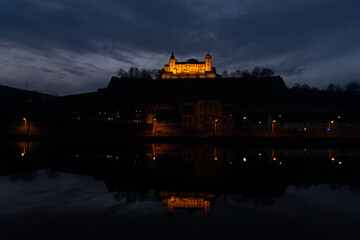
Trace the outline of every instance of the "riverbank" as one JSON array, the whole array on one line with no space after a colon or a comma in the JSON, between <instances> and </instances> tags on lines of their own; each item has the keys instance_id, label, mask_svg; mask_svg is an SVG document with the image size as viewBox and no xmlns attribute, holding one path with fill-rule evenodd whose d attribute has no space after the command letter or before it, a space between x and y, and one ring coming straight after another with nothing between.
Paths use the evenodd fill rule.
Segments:
<instances>
[{"instance_id":1,"label":"riverbank","mask_svg":"<svg viewBox=\"0 0 360 240\"><path fill-rule=\"evenodd\" d=\"M226 145L246 147L275 147L279 146L284 147L334 147L349 147L356 148L360 147L360 137L280 137L248 136L218 136L204 137L182 136L131 136L109 135L28 135L0 135L0 141L33 142L75 142L84 143L88 142L99 143L110 143L110 142L142 144L152 143L175 144L207 144Z\"/></svg>"}]
</instances>

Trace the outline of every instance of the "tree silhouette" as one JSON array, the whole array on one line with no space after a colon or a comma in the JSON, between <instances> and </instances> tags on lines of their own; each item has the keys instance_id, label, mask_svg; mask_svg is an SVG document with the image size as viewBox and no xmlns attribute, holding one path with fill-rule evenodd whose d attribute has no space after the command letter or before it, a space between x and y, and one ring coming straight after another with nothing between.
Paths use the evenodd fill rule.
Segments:
<instances>
[{"instance_id":1,"label":"tree silhouette","mask_svg":"<svg viewBox=\"0 0 360 240\"><path fill-rule=\"evenodd\" d=\"M226 78L228 77L228 73L226 69L224 71L223 69L222 75L225 79Z\"/></svg>"},{"instance_id":2,"label":"tree silhouette","mask_svg":"<svg viewBox=\"0 0 360 240\"><path fill-rule=\"evenodd\" d=\"M261 69L260 67L254 67L252 71L252 74L251 75L255 77L260 77Z\"/></svg>"},{"instance_id":3,"label":"tree silhouette","mask_svg":"<svg viewBox=\"0 0 360 240\"><path fill-rule=\"evenodd\" d=\"M241 71L241 77L245 78L251 76L251 75L248 69L244 69L246 70Z\"/></svg>"},{"instance_id":4,"label":"tree silhouette","mask_svg":"<svg viewBox=\"0 0 360 240\"><path fill-rule=\"evenodd\" d=\"M128 76L128 74L124 69L120 68L119 69L117 72L117 76L119 76L121 78L127 78Z\"/></svg>"},{"instance_id":5,"label":"tree silhouette","mask_svg":"<svg viewBox=\"0 0 360 240\"><path fill-rule=\"evenodd\" d=\"M310 88L310 86L306 84L303 84L302 86L302 90L303 89L309 90Z\"/></svg>"},{"instance_id":6,"label":"tree silhouette","mask_svg":"<svg viewBox=\"0 0 360 240\"><path fill-rule=\"evenodd\" d=\"M301 89L302 87L299 83L295 83L292 88L293 89Z\"/></svg>"},{"instance_id":7,"label":"tree silhouette","mask_svg":"<svg viewBox=\"0 0 360 240\"><path fill-rule=\"evenodd\" d=\"M329 84L326 90L330 92L334 92L335 90L335 86L332 82L331 84Z\"/></svg>"},{"instance_id":8,"label":"tree silhouette","mask_svg":"<svg viewBox=\"0 0 360 240\"><path fill-rule=\"evenodd\" d=\"M260 77L270 77L274 76L274 72L269 68L262 68L260 72Z\"/></svg>"},{"instance_id":9,"label":"tree silhouette","mask_svg":"<svg viewBox=\"0 0 360 240\"><path fill-rule=\"evenodd\" d=\"M151 79L152 78L151 75L150 71L147 69L141 69L141 78L146 79Z\"/></svg>"},{"instance_id":10,"label":"tree silhouette","mask_svg":"<svg viewBox=\"0 0 360 240\"><path fill-rule=\"evenodd\" d=\"M351 82L347 84L346 87L346 91L348 92L352 92L359 91L360 89L360 85L356 82Z\"/></svg>"}]
</instances>

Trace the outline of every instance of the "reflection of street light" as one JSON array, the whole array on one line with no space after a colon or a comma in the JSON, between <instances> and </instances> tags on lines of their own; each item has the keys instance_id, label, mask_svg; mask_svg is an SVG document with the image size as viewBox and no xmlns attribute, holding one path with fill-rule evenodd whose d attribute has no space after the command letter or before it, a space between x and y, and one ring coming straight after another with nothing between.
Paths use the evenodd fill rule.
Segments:
<instances>
[{"instance_id":1,"label":"reflection of street light","mask_svg":"<svg viewBox=\"0 0 360 240\"><path fill-rule=\"evenodd\" d=\"M215 124L214 122L215 126L214 131L214 135L216 135L216 131L218 119L215 119Z\"/></svg>"},{"instance_id":2,"label":"reflection of street light","mask_svg":"<svg viewBox=\"0 0 360 240\"><path fill-rule=\"evenodd\" d=\"M272 123L272 137L274 133L274 123L276 123L276 120L273 120Z\"/></svg>"},{"instance_id":3,"label":"reflection of street light","mask_svg":"<svg viewBox=\"0 0 360 240\"><path fill-rule=\"evenodd\" d=\"M26 128L27 119L25 118L23 118L23 121L25 122L25 126Z\"/></svg>"}]
</instances>

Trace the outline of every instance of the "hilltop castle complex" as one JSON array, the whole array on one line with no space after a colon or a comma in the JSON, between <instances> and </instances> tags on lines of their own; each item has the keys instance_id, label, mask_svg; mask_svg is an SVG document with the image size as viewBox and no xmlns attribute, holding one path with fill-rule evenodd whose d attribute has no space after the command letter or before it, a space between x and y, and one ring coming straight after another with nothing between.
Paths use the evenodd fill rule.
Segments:
<instances>
[{"instance_id":1,"label":"hilltop castle complex","mask_svg":"<svg viewBox=\"0 0 360 240\"><path fill-rule=\"evenodd\" d=\"M209 53L205 57L205 62L201 62L196 59L190 59L185 62L178 62L173 52L169 60L169 64L166 64L158 75L158 79L175 79L198 78L217 78L216 69L211 67L211 57Z\"/></svg>"}]
</instances>

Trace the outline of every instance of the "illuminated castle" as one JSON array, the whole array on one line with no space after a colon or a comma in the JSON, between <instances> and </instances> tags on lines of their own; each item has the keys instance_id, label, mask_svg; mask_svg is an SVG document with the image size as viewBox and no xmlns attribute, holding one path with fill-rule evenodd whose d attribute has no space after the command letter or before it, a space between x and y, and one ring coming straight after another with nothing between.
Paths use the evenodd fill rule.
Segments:
<instances>
[{"instance_id":1,"label":"illuminated castle","mask_svg":"<svg viewBox=\"0 0 360 240\"><path fill-rule=\"evenodd\" d=\"M178 62L173 52L169 60L169 64L166 64L159 74L157 79L174 79L197 78L217 78L216 69L211 67L211 57L209 53L205 57L205 62L200 62L196 59L190 59L185 62Z\"/></svg>"}]
</instances>

